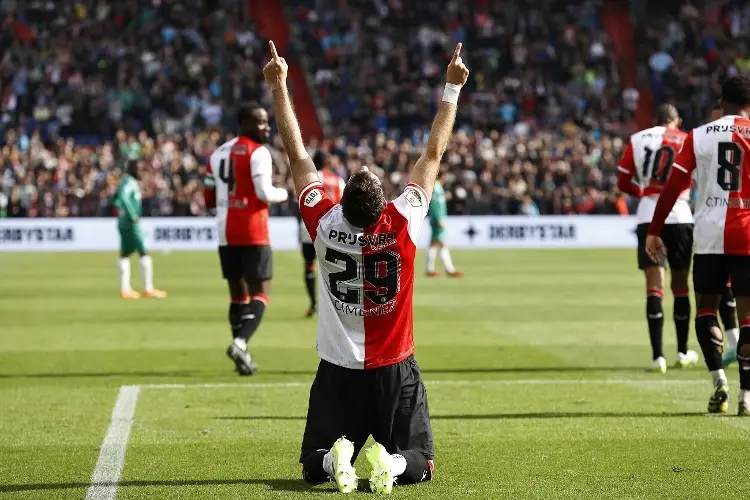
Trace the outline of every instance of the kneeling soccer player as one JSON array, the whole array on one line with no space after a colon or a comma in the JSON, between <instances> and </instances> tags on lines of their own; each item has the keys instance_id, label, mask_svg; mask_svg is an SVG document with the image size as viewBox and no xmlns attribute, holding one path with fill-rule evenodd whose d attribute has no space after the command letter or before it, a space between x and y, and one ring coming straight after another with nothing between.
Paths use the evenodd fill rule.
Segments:
<instances>
[{"instance_id":1,"label":"kneeling soccer player","mask_svg":"<svg viewBox=\"0 0 750 500\"><path fill-rule=\"evenodd\" d=\"M344 189L340 204L332 202L319 180L315 167L306 150L292 108L286 85L287 65L270 43L272 58L264 69L265 78L272 90L275 115L286 152L289 156L302 218L315 247L318 262L319 314L317 349L321 360L310 392L309 405L300 458L304 479L310 483L324 482L332 478L342 493L354 492L358 483L353 461L371 434L377 443L364 452L372 468L369 487L375 493L391 493L394 483L408 484L431 480L433 472L433 442L426 392L414 354L413 317L414 264L419 233L426 214L441 158L445 151L455 120L459 91L468 78L468 70L461 61L459 43L448 67L445 92L424 151L411 172L411 182L396 200L387 202L379 179L365 167L352 174Z\"/></svg>"}]
</instances>

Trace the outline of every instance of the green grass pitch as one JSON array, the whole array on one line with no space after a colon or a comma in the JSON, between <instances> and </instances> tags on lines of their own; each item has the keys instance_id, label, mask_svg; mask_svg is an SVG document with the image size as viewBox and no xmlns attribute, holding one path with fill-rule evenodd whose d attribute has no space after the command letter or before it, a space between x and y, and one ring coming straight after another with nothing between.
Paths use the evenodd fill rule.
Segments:
<instances>
[{"instance_id":1,"label":"green grass pitch","mask_svg":"<svg viewBox=\"0 0 750 500\"><path fill-rule=\"evenodd\" d=\"M295 252L275 253L275 277L270 308L250 347L262 370L253 378L237 378L223 352L231 339L226 322L227 296L215 253L154 253L156 283L171 293L166 301L122 301L118 295L115 254L0 254L0 499L85 499L121 385L140 387L119 485L116 499L267 499L325 498L336 493L330 484L309 489L300 479L298 457L309 386L316 367L315 322L301 318L306 305L300 256ZM654 376L641 371L650 357L644 318L643 281L636 268L634 251L591 251L495 251L455 252L454 259L467 276L462 280L424 279L420 259L415 297L417 355L428 387L436 446L436 478L430 483L393 490L396 498L455 499L746 499L750 490L750 419L704 415L711 384L704 366ZM671 299L665 299L667 361L674 361L674 331L671 321ZM736 412L737 365L729 370L731 389L730 412ZM362 456L356 464L361 478L369 472ZM139 284L138 265L133 260L133 284Z\"/></svg>"}]
</instances>

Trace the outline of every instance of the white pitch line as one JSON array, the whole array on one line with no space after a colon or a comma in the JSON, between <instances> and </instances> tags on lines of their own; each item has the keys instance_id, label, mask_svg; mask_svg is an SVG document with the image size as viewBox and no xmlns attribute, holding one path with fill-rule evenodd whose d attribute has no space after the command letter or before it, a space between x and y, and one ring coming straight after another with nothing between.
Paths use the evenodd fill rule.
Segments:
<instances>
[{"instance_id":1,"label":"white pitch line","mask_svg":"<svg viewBox=\"0 0 750 500\"><path fill-rule=\"evenodd\" d=\"M112 500L116 498L117 490L123 467L129 436L133 422L137 402L141 386L121 386L112 414L111 420L101 447L99 456L91 480L91 485L87 490L86 500Z\"/></svg>"},{"instance_id":2,"label":"white pitch line","mask_svg":"<svg viewBox=\"0 0 750 500\"><path fill-rule=\"evenodd\" d=\"M666 385L703 385L709 383L705 380L673 380L663 379L659 380L639 379L585 379L581 380L569 379L479 379L474 380L462 379L439 379L425 381L425 385L468 385L477 386L502 385L592 385L625 384ZM269 382L267 383L219 383L185 384L154 384L140 386L145 389L198 389L221 388L240 388L263 389L304 387L309 388L312 382Z\"/></svg>"}]
</instances>

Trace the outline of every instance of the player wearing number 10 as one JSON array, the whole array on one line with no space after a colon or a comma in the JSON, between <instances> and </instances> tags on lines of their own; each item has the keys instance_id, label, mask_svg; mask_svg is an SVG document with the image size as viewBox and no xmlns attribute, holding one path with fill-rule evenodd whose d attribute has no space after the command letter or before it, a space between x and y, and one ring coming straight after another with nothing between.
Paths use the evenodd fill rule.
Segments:
<instances>
[{"instance_id":1,"label":"player wearing number 10","mask_svg":"<svg viewBox=\"0 0 750 500\"><path fill-rule=\"evenodd\" d=\"M648 231L647 251L652 260L657 260L670 249L660 237L665 221L680 193L690 185L692 175L697 191L695 218L695 251L693 277L697 313L695 321L696 334L713 381L714 389L709 400L708 410L711 414L727 412L728 385L722 360L722 336L717 317L720 298L730 277L736 299L740 330L737 348L737 359L740 369L740 387L738 411L739 416L750 416L750 79L743 77L731 77L722 85L721 108L726 115L691 131L686 138L682 149L676 159L669 178L655 208L654 215Z\"/></svg>"},{"instance_id":2,"label":"player wearing number 10","mask_svg":"<svg viewBox=\"0 0 750 500\"><path fill-rule=\"evenodd\" d=\"M227 355L234 361L237 372L241 375L251 375L257 368L247 349L247 343L257 329L269 300L270 282L272 275L272 260L268 224L268 204L286 201L288 197L288 190L272 186L272 160L269 150L263 145L269 140L270 130L267 111L254 102L240 107L237 116L240 135L219 147L211 156L204 181L206 206L215 209L219 240L219 255L223 277L227 280L231 299L229 310L229 321L234 340L227 349Z\"/></svg>"},{"instance_id":3,"label":"player wearing number 10","mask_svg":"<svg viewBox=\"0 0 750 500\"><path fill-rule=\"evenodd\" d=\"M646 371L665 373L667 367L662 348L662 340L664 320L662 301L664 293L664 276L665 258L653 263L645 251L646 233L652 218L657 199L662 190L672 164L687 134L679 130L681 120L674 106L666 104L657 109L657 126L638 132L631 137L618 167L618 189L640 199L637 210L638 266L644 272L646 284L646 313L653 359ZM697 352L688 350L688 341L691 311L689 298L688 277L692 252L693 234L693 217L688 201L689 187L680 194L679 198L669 215L662 235L670 250L667 256L671 275L671 289L674 296L673 316L677 337L678 351L675 366L681 368L698 362Z\"/></svg>"}]
</instances>

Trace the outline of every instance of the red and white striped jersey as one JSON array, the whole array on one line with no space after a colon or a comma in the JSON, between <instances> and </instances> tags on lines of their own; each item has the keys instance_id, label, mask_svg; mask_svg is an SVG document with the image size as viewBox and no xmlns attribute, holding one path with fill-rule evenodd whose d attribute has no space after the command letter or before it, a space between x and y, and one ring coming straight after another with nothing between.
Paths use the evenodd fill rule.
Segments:
<instances>
[{"instance_id":1,"label":"red and white striped jersey","mask_svg":"<svg viewBox=\"0 0 750 500\"><path fill-rule=\"evenodd\" d=\"M750 255L750 120L742 117L729 115L690 131L673 167L695 178L697 193L694 236L694 250L696 254L717 254Z\"/></svg>"},{"instance_id":2,"label":"red and white striped jersey","mask_svg":"<svg viewBox=\"0 0 750 500\"><path fill-rule=\"evenodd\" d=\"M429 205L429 199L422 188L410 183L401 196L387 204L378 222L364 230L350 225L344 218L341 206L333 202L319 181L305 187L299 198L301 216L314 243L318 260L319 317L317 341L318 354L323 359L334 364L351 369L370 369L398 363L413 354L413 309L414 263L419 233Z\"/></svg>"},{"instance_id":3,"label":"red and white striped jersey","mask_svg":"<svg viewBox=\"0 0 750 500\"><path fill-rule=\"evenodd\" d=\"M335 173L327 170L318 170L318 176L322 184L324 190L333 203L336 204L340 202L345 186L345 182L342 177ZM300 241L303 243L312 244L312 240L306 228L303 220L300 220Z\"/></svg>"},{"instance_id":4,"label":"red and white striped jersey","mask_svg":"<svg viewBox=\"0 0 750 500\"><path fill-rule=\"evenodd\" d=\"M658 196L662 191L672 165L685 140L686 133L677 129L671 129L661 126L656 126L636 133L631 136L618 167L620 172L631 177L633 181L641 187L643 194L639 202L636 216L639 223L651 223ZM693 216L688 202L689 196L689 189L681 194L667 219L666 224L693 223Z\"/></svg>"},{"instance_id":5,"label":"red and white striped jersey","mask_svg":"<svg viewBox=\"0 0 750 500\"><path fill-rule=\"evenodd\" d=\"M207 175L212 177L216 195L216 219L220 245L238 246L255 245L270 245L268 222L268 202L259 198L255 184L271 182L272 172L272 158L267 148L247 137L237 137L221 145L210 157L207 171Z\"/></svg>"}]
</instances>

